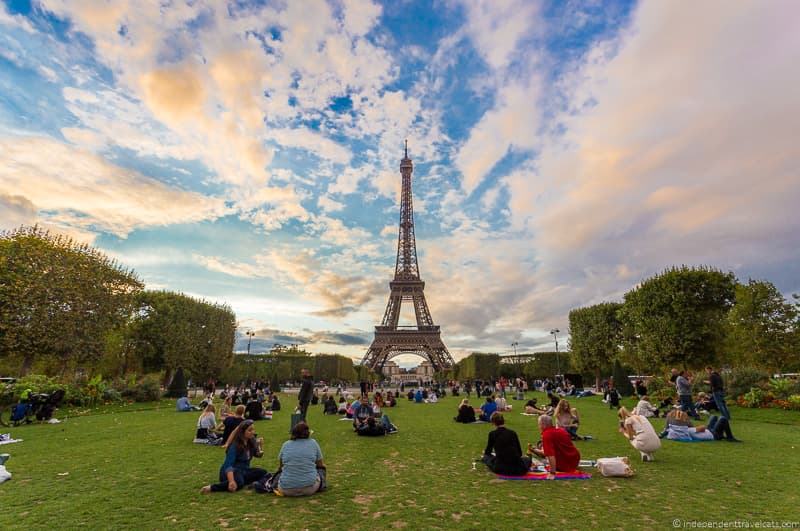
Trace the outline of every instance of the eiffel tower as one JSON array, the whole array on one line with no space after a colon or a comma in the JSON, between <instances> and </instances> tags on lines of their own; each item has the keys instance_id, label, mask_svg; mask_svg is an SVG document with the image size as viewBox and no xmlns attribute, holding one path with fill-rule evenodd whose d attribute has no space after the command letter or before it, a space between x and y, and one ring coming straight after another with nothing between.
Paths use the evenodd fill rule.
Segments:
<instances>
[{"instance_id":1,"label":"eiffel tower","mask_svg":"<svg viewBox=\"0 0 800 531\"><path fill-rule=\"evenodd\" d=\"M404 354L413 354L427 359L437 371L452 367L455 363L440 336L440 327L434 324L424 294L425 283L420 278L416 248L413 215L411 177L414 165L408 156L407 139L405 145L405 155L400 164L402 184L398 246L394 280L390 282L390 295L381 325L375 327L375 336L361 364L381 373L385 363L392 358ZM416 318L416 326L398 326L402 301L412 301Z\"/></svg>"}]
</instances>

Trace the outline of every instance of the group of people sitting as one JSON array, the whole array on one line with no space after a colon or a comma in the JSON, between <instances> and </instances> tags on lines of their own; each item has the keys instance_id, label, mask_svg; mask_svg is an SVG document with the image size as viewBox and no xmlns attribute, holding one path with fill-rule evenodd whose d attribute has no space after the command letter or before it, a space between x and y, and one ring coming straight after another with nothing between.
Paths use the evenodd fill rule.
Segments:
<instances>
[{"instance_id":1,"label":"group of people sitting","mask_svg":"<svg viewBox=\"0 0 800 531\"><path fill-rule=\"evenodd\" d=\"M360 398L353 402L351 406L351 412L348 418L353 418L353 428L356 433L361 436L381 436L398 432L397 427L392 424L388 416L382 413L382 408L386 405L380 392L376 392L371 402L367 393L362 394Z\"/></svg>"},{"instance_id":2,"label":"group of people sitting","mask_svg":"<svg viewBox=\"0 0 800 531\"><path fill-rule=\"evenodd\" d=\"M224 442L225 458L219 472L219 482L202 487L201 493L222 492L235 492L250 484L269 480L271 491L280 496L306 496L318 492L324 484L325 467L321 450L316 440L310 438L311 431L306 423L301 421L292 428L290 440L284 442L278 454L279 468L274 474L269 474L265 469L250 466L253 457L263 457L263 438L256 436L254 421L242 419Z\"/></svg>"},{"instance_id":3,"label":"group of people sitting","mask_svg":"<svg viewBox=\"0 0 800 531\"><path fill-rule=\"evenodd\" d=\"M218 422L216 415L217 410L211 398L205 400L200 404L204 406L197 422L194 443L214 445L223 445L232 431L244 419L255 421L272 419L272 412L280 409L280 402L277 396L273 394L269 397L270 401L265 409L261 399L254 396L245 404L232 405L232 396L226 397L220 409L220 418Z\"/></svg>"},{"instance_id":4,"label":"group of people sitting","mask_svg":"<svg viewBox=\"0 0 800 531\"><path fill-rule=\"evenodd\" d=\"M485 402L478 408L473 408L469 402L469 398L465 398L460 402L457 414L454 420L460 423L473 423L477 421L489 422L492 415L496 412L503 412L510 411L512 408L502 396L489 395L485 398Z\"/></svg>"},{"instance_id":5,"label":"group of people sitting","mask_svg":"<svg viewBox=\"0 0 800 531\"><path fill-rule=\"evenodd\" d=\"M527 474L533 464L547 465L547 479L555 479L557 472L575 472L580 462L580 453L573 443L569 433L565 430L554 425L553 418L548 415L539 415L538 422L541 438L537 445L528 444L526 455L523 455L519 438L514 431L505 427L505 419L502 413L496 412L489 418L495 429L489 433L486 447L481 460L495 473L505 475L518 476ZM537 458L541 458L545 462L540 462Z\"/></svg>"}]
</instances>

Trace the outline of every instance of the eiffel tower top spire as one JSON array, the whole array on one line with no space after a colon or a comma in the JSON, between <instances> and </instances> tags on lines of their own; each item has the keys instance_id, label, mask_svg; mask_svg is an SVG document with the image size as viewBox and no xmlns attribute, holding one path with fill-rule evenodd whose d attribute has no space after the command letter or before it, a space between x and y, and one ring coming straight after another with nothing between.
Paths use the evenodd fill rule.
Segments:
<instances>
[{"instance_id":1,"label":"eiffel tower top spire","mask_svg":"<svg viewBox=\"0 0 800 531\"><path fill-rule=\"evenodd\" d=\"M401 162L400 167L402 178L402 183L399 230L395 280L420 280L416 247L413 214L412 188L411 181L413 170L413 162L408 158L407 139L405 145L405 155Z\"/></svg>"}]
</instances>

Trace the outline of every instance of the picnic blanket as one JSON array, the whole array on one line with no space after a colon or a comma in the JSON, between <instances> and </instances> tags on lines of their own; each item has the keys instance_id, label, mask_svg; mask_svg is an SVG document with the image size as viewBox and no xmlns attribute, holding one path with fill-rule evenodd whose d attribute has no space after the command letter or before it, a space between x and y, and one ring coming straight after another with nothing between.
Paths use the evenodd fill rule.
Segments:
<instances>
[{"instance_id":1,"label":"picnic blanket","mask_svg":"<svg viewBox=\"0 0 800 531\"><path fill-rule=\"evenodd\" d=\"M20 439L2 439L4 440L0 440L0 445L10 444L12 443L21 442L24 440Z\"/></svg>"},{"instance_id":2,"label":"picnic blanket","mask_svg":"<svg viewBox=\"0 0 800 531\"><path fill-rule=\"evenodd\" d=\"M499 479L508 480L547 480L547 472L543 471L529 471L525 476L510 476L499 474L496 475ZM557 472L555 479L558 480L586 480L591 479L591 474L577 470L572 472Z\"/></svg>"}]
</instances>

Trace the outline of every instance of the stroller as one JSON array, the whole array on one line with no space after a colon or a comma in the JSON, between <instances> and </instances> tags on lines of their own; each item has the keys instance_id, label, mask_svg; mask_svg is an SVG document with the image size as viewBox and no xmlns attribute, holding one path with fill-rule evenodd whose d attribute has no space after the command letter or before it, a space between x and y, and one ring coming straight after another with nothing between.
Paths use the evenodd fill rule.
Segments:
<instances>
[{"instance_id":1,"label":"stroller","mask_svg":"<svg viewBox=\"0 0 800 531\"><path fill-rule=\"evenodd\" d=\"M12 425L17 426L23 423L32 423L34 419L41 421L47 421L51 419L55 411L60 405L64 398L65 392L62 388L50 394L42 393L33 393L28 395L27 400L22 400L12 408L9 420Z\"/></svg>"}]
</instances>

